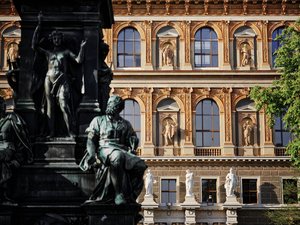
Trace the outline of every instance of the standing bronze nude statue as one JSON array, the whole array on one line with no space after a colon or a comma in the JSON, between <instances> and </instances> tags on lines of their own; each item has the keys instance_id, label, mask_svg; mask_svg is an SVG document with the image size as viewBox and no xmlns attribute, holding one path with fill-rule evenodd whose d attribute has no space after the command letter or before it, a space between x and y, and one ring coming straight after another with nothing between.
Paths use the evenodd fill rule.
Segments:
<instances>
[{"instance_id":1,"label":"standing bronze nude statue","mask_svg":"<svg viewBox=\"0 0 300 225\"><path fill-rule=\"evenodd\" d=\"M45 55L48 65L46 75L44 82L44 93L46 101L46 107L49 135L51 137L55 136L55 123L57 123L56 118L55 111L56 107L59 107L62 113L63 117L67 130L67 136L74 136L73 129L73 117L71 109L71 97L72 93L71 88L71 81L70 74L68 74L67 69L70 61L74 61L78 63L78 64L82 63L84 54L84 47L87 41L82 41L80 46L80 50L77 56L71 51L65 48L62 43L63 41L63 33L56 30L51 33L50 38L53 45L53 49L49 50L44 48L39 45L39 33L41 29L42 13L38 14L38 24L35 30L32 41L32 48L37 52Z\"/></svg>"},{"instance_id":2,"label":"standing bronze nude statue","mask_svg":"<svg viewBox=\"0 0 300 225\"><path fill-rule=\"evenodd\" d=\"M87 145L87 152L80 164L80 168L83 170L88 170L91 166L95 166L99 167L97 174L98 182L89 200L95 200L104 203L112 203L118 205L129 203L135 203L138 196L141 192L143 187L143 175L147 167L144 161L135 155L135 152L138 145L138 139L130 123L119 115L124 108L124 102L121 97L115 96L111 96L109 99L107 104L106 115L94 117L87 130L88 134Z\"/></svg>"}]
</instances>

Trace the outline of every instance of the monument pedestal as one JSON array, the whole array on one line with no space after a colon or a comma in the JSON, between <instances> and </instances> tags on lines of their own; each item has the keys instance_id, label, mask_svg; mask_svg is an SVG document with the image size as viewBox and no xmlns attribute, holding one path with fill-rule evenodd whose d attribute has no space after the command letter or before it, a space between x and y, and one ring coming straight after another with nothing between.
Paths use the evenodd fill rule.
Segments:
<instances>
[{"instance_id":1,"label":"monument pedestal","mask_svg":"<svg viewBox=\"0 0 300 225\"><path fill-rule=\"evenodd\" d=\"M174 147L172 146L164 146L164 156L174 156L174 152L173 151Z\"/></svg>"},{"instance_id":2,"label":"monument pedestal","mask_svg":"<svg viewBox=\"0 0 300 225\"><path fill-rule=\"evenodd\" d=\"M158 208L158 204L153 200L153 195L149 195L144 197L144 201L141 203L144 211L144 224L154 224L154 209Z\"/></svg>"},{"instance_id":3,"label":"monument pedestal","mask_svg":"<svg viewBox=\"0 0 300 225\"><path fill-rule=\"evenodd\" d=\"M200 204L195 200L195 196L193 195L191 196L185 196L185 200L181 205L185 210L185 224L196 224L196 209L199 208L200 208Z\"/></svg>"},{"instance_id":4,"label":"monument pedestal","mask_svg":"<svg viewBox=\"0 0 300 225\"><path fill-rule=\"evenodd\" d=\"M13 224L12 221L13 216L12 216L14 211L17 206L15 205L11 205L1 204L0 207L0 224L10 225Z\"/></svg>"},{"instance_id":5,"label":"monument pedestal","mask_svg":"<svg viewBox=\"0 0 300 225\"><path fill-rule=\"evenodd\" d=\"M88 225L115 225L119 224L126 225L135 225L139 222L138 219L141 219L141 215L139 215L139 211L141 210L141 205L136 203L121 205L108 204L104 204L96 202L92 202L90 203L84 203L82 206L86 212L88 216Z\"/></svg>"},{"instance_id":6,"label":"monument pedestal","mask_svg":"<svg viewBox=\"0 0 300 225\"><path fill-rule=\"evenodd\" d=\"M227 210L226 211L226 223L227 225L231 225L238 224L237 215L237 209L242 208L242 205L237 201L236 196L232 195L234 196L227 196L226 199L225 203L223 205L223 209Z\"/></svg>"},{"instance_id":7,"label":"monument pedestal","mask_svg":"<svg viewBox=\"0 0 300 225\"><path fill-rule=\"evenodd\" d=\"M254 156L253 146L244 146L244 156Z\"/></svg>"},{"instance_id":8,"label":"monument pedestal","mask_svg":"<svg viewBox=\"0 0 300 225\"><path fill-rule=\"evenodd\" d=\"M33 152L35 157L35 161L38 162L70 162L75 162L75 149L76 143L74 139L72 138L56 138L52 140L38 141L33 144Z\"/></svg>"}]
</instances>

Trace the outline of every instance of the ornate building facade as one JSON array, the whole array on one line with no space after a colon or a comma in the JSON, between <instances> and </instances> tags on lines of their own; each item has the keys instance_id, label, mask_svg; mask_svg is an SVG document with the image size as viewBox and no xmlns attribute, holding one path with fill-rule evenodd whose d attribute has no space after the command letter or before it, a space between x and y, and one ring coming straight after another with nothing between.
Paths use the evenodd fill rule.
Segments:
<instances>
[{"instance_id":1,"label":"ornate building facade","mask_svg":"<svg viewBox=\"0 0 300 225\"><path fill-rule=\"evenodd\" d=\"M263 110L257 111L253 102L249 98L249 91L254 85L268 86L279 76L274 64L275 52L279 45L276 37L285 26L292 26L300 14L299 1L293 0L122 0L113 0L115 23L111 29L104 32L104 38L110 49L106 63L113 69L114 77L111 86L111 93L125 98L126 106L122 115L132 122L140 138L139 154L146 161L154 178L152 194L146 196L144 191L138 199L143 208L144 224L170 225L193 224L201 225L246 224L256 225L268 223L264 215L267 210L286 206L285 185L290 182L298 185L299 172L291 166L290 159L285 153L285 147L290 139L290 133L285 130L281 119L277 117L274 129L269 127ZM5 80L4 75L8 68L7 61L11 47L18 45L20 39L19 20L10 1L2 1L6 7L1 7L0 28L0 68L1 95L11 100L12 92ZM224 186L226 175L232 167L238 178L235 193L237 202L228 205ZM186 170L193 172L192 199L186 196Z\"/></svg>"}]
</instances>

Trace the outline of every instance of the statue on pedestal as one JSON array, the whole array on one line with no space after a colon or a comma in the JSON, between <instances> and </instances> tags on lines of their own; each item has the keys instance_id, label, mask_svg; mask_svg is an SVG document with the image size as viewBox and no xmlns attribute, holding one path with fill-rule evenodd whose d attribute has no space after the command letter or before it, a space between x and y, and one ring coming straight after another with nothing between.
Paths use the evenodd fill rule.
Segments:
<instances>
[{"instance_id":1,"label":"statue on pedestal","mask_svg":"<svg viewBox=\"0 0 300 225\"><path fill-rule=\"evenodd\" d=\"M82 41L81 43L79 52L77 56L63 45L64 34L56 30L50 34L49 38L53 47L51 50L41 45L42 40L39 39L39 34L41 29L42 13L38 14L38 25L35 30L32 41L32 47L35 52L46 58L47 66L44 76L42 69L36 72L35 76L42 76L40 77L34 77L33 84L33 94L39 87L37 86L44 84L44 96L46 103L46 111L47 123L49 131L49 137L54 137L56 134L55 124L58 124L56 119L57 115L56 109L58 106L61 111L66 128L66 136L74 136L74 111L72 95L74 91L72 84L74 81L69 69L71 62L75 62L79 64L83 61L84 47L87 41ZM41 77L44 77L44 81L40 81Z\"/></svg>"},{"instance_id":2,"label":"statue on pedestal","mask_svg":"<svg viewBox=\"0 0 300 225\"><path fill-rule=\"evenodd\" d=\"M146 174L145 175L145 189L146 191L145 196L153 196L153 184L156 183L156 180L154 180L153 176L150 169L148 169Z\"/></svg>"},{"instance_id":3,"label":"statue on pedestal","mask_svg":"<svg viewBox=\"0 0 300 225\"><path fill-rule=\"evenodd\" d=\"M176 125L172 119L165 119L164 124L163 130L162 132L164 140L164 146L174 145L174 141L173 138L175 134L176 129Z\"/></svg>"},{"instance_id":4,"label":"statue on pedestal","mask_svg":"<svg viewBox=\"0 0 300 225\"><path fill-rule=\"evenodd\" d=\"M230 168L230 170L228 174L226 176L226 180L224 186L226 190L226 195L227 197L231 196L235 196L234 191L236 189L237 185L237 178L235 174L233 172L233 168Z\"/></svg>"},{"instance_id":5,"label":"statue on pedestal","mask_svg":"<svg viewBox=\"0 0 300 225\"><path fill-rule=\"evenodd\" d=\"M193 182L194 184L193 175L193 171L192 173L189 169L187 170L186 171L186 182L185 180L186 188L186 196L193 196Z\"/></svg>"},{"instance_id":6,"label":"statue on pedestal","mask_svg":"<svg viewBox=\"0 0 300 225\"><path fill-rule=\"evenodd\" d=\"M19 54L18 47L17 43L11 43L8 50L7 55L7 61L9 69L9 70L6 74L6 76L8 83L13 90L14 92L14 98L17 98L18 88L19 81L19 77L20 69L19 71L20 63L20 59Z\"/></svg>"},{"instance_id":7,"label":"statue on pedestal","mask_svg":"<svg viewBox=\"0 0 300 225\"><path fill-rule=\"evenodd\" d=\"M162 50L162 65L165 66L173 66L174 62L174 50L172 49L172 45L169 43L167 43Z\"/></svg>"},{"instance_id":8,"label":"statue on pedestal","mask_svg":"<svg viewBox=\"0 0 300 225\"><path fill-rule=\"evenodd\" d=\"M242 68L244 66L250 65L251 56L250 55L250 50L248 46L249 46L248 44L244 43L241 48L241 64Z\"/></svg>"},{"instance_id":9,"label":"statue on pedestal","mask_svg":"<svg viewBox=\"0 0 300 225\"><path fill-rule=\"evenodd\" d=\"M102 203L112 203L118 205L129 203L135 203L138 196L141 192L143 188L143 175L147 167L144 161L135 155L135 152L138 146L138 139L130 123L122 118L119 114L124 108L124 102L120 96L111 96L109 99L107 104L106 115L95 117L92 121L87 129L88 134L87 145L87 152L80 164L80 168L83 170L87 170L93 166L98 167L97 176L98 182L90 198L93 202L95 200Z\"/></svg>"},{"instance_id":10,"label":"statue on pedestal","mask_svg":"<svg viewBox=\"0 0 300 225\"><path fill-rule=\"evenodd\" d=\"M5 104L4 99L0 96L0 204L7 203L12 203L12 200L8 196L8 192L9 188L8 185L8 181L12 178L13 174L21 165L32 162L33 157L29 140L28 134L25 123L17 114L13 113L5 115Z\"/></svg>"}]
</instances>

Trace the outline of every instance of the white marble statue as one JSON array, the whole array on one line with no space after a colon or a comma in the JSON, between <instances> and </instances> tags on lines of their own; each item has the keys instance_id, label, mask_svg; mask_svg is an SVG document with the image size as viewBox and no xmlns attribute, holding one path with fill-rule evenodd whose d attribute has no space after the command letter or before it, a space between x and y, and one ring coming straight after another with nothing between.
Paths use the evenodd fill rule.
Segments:
<instances>
[{"instance_id":1,"label":"white marble statue","mask_svg":"<svg viewBox=\"0 0 300 225\"><path fill-rule=\"evenodd\" d=\"M194 180L193 176L193 172L191 172L188 168L186 171L186 182L185 180L186 188L186 196L193 196L193 182L194 184L193 178Z\"/></svg>"},{"instance_id":2,"label":"white marble statue","mask_svg":"<svg viewBox=\"0 0 300 225\"><path fill-rule=\"evenodd\" d=\"M153 184L156 183L156 180L154 180L153 176L150 169L148 169L145 175L145 187L146 193L145 191L145 196L153 196Z\"/></svg>"},{"instance_id":3,"label":"white marble statue","mask_svg":"<svg viewBox=\"0 0 300 225\"><path fill-rule=\"evenodd\" d=\"M236 189L237 185L237 177L233 172L233 168L230 168L230 170L228 174L226 176L226 180L224 186L226 190L226 194L227 198L229 196L235 196L234 191Z\"/></svg>"}]
</instances>

